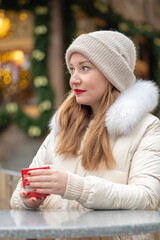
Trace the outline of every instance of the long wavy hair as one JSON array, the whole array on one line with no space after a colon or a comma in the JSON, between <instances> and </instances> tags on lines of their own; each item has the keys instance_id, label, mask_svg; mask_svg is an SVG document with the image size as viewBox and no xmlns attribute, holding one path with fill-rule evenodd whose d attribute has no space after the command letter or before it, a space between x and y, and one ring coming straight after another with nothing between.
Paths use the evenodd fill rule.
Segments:
<instances>
[{"instance_id":1,"label":"long wavy hair","mask_svg":"<svg viewBox=\"0 0 160 240\"><path fill-rule=\"evenodd\" d=\"M115 163L115 160L112 153L107 129L105 126L105 117L108 109L114 102L119 95L119 91L110 83L109 84L106 91L101 101L97 114L94 117L90 107L85 105L81 105L76 102L76 98L72 90L68 97L60 107L58 111L59 113L59 140L58 144L57 153L62 154L70 154L77 155L80 149L83 138L84 140L84 146L82 152L82 166L87 170L95 170L99 168L100 163L105 163L107 168L111 169ZM86 132L87 128L89 130Z\"/></svg>"}]
</instances>

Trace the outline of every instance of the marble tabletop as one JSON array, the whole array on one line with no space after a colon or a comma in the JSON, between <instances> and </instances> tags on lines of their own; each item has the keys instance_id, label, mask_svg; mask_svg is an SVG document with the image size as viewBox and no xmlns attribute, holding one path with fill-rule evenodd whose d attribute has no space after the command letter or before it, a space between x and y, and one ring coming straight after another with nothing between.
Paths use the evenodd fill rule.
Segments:
<instances>
[{"instance_id":1,"label":"marble tabletop","mask_svg":"<svg viewBox=\"0 0 160 240\"><path fill-rule=\"evenodd\" d=\"M137 234L153 232L160 232L160 212L152 211L126 210L103 210L101 211L97 210L93 211L77 210L61 210L55 209L57 210L0 210L0 238L25 238L29 239L38 238L47 238L82 237L111 236L131 234Z\"/></svg>"}]
</instances>

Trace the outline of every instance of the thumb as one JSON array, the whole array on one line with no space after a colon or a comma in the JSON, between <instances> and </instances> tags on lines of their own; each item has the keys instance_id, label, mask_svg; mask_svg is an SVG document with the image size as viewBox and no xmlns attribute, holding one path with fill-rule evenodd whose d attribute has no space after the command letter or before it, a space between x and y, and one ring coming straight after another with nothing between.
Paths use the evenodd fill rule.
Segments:
<instances>
[{"instance_id":1,"label":"thumb","mask_svg":"<svg viewBox=\"0 0 160 240\"><path fill-rule=\"evenodd\" d=\"M28 192L23 188L21 188L19 193L21 198L26 198L28 194Z\"/></svg>"}]
</instances>

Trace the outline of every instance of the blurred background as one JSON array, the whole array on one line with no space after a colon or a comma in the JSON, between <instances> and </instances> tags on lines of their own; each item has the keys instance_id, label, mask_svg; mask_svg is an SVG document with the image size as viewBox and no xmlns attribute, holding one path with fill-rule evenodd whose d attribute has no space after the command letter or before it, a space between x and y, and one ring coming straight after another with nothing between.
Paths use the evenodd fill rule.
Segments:
<instances>
[{"instance_id":1,"label":"blurred background","mask_svg":"<svg viewBox=\"0 0 160 240\"><path fill-rule=\"evenodd\" d=\"M133 39L137 49L137 60L135 72L137 78L151 79L160 85L160 0L54 0L0 0L0 170L5 169L5 174L9 174L19 176L21 168L27 168L47 134L49 130L48 125L51 117L63 100L69 88L68 81L69 77L66 68L64 60L65 50L74 38L83 33L98 30L111 29L120 31ZM160 114L160 108L155 113L159 118ZM13 185L13 179L11 178L8 183Z\"/></svg>"}]
</instances>

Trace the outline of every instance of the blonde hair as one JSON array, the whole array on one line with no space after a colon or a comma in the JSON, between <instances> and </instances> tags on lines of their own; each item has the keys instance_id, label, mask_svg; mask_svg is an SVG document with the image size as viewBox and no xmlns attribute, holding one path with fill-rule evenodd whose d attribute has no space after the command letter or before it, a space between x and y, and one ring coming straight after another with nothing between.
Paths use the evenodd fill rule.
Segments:
<instances>
[{"instance_id":1,"label":"blonde hair","mask_svg":"<svg viewBox=\"0 0 160 240\"><path fill-rule=\"evenodd\" d=\"M99 109L95 117L93 117L92 111L90 107L85 105L81 105L77 103L74 93L71 91L68 98L64 102L59 109L59 125L60 129L58 134L60 135L58 144L57 153L62 154L70 154L77 155L78 151L80 148L82 139L83 139L86 132L87 127L89 126L89 128L84 141L84 147L82 153L82 166L87 170L93 170L98 169L100 163L104 162L107 168L112 168L115 163L115 161L111 150L107 128L105 126L105 119L106 113L109 108L113 103L119 95L119 91L110 83L109 84L107 90L104 95L101 102ZM90 126L88 125L93 118L93 120Z\"/></svg>"}]
</instances>

